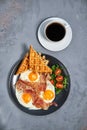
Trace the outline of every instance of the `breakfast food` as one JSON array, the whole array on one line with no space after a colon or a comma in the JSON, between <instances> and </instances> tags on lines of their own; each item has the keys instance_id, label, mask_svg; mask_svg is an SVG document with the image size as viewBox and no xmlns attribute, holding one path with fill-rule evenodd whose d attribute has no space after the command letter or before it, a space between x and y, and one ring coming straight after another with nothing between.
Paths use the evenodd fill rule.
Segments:
<instances>
[{"instance_id":1,"label":"breakfast food","mask_svg":"<svg viewBox=\"0 0 87 130\"><path fill-rule=\"evenodd\" d=\"M54 87L48 79L46 83L47 83L47 86L44 92L42 91L40 95L41 98L42 96L42 98L46 103L50 103L54 100L55 96L55 88Z\"/></svg>"},{"instance_id":2,"label":"breakfast food","mask_svg":"<svg viewBox=\"0 0 87 130\"><path fill-rule=\"evenodd\" d=\"M34 50L32 46L30 46L30 50L29 59L29 66L32 70L37 71L43 73L43 72L50 73L53 71L47 66L46 61L47 60L43 60L41 56Z\"/></svg>"},{"instance_id":3,"label":"breakfast food","mask_svg":"<svg viewBox=\"0 0 87 130\"><path fill-rule=\"evenodd\" d=\"M38 72L34 72L30 70L28 70L20 74L20 79L25 81L34 82L38 82L40 78L40 74Z\"/></svg>"},{"instance_id":4,"label":"breakfast food","mask_svg":"<svg viewBox=\"0 0 87 130\"><path fill-rule=\"evenodd\" d=\"M24 106L24 107L28 107L30 109L34 109L32 110L36 109L39 110L37 109L42 109L47 110L49 107L50 106L56 103L52 102L55 98L55 91L54 86L49 82L51 81L47 81L47 85L44 83L36 82L38 83L32 83L25 81L19 79L16 84L16 96L20 104Z\"/></svg>"},{"instance_id":5,"label":"breakfast food","mask_svg":"<svg viewBox=\"0 0 87 130\"><path fill-rule=\"evenodd\" d=\"M49 107L53 105L56 106L58 105L54 102L55 96L55 89L54 85L50 82L50 74L52 73L52 69L48 66L48 62L50 62L44 57L46 56L41 56L41 54L36 52L31 45L30 48L29 53L27 53L18 69L16 73L16 74L20 74L18 79L15 85L16 95L18 102L23 106L30 109L35 110L43 109L44 110L48 110Z\"/></svg>"},{"instance_id":6,"label":"breakfast food","mask_svg":"<svg viewBox=\"0 0 87 130\"><path fill-rule=\"evenodd\" d=\"M57 64L55 64L51 66L52 72L50 76L51 76L51 80L50 78L51 83L55 86L55 93L58 94L65 88L67 87L68 83L68 77L63 75L63 68L62 68Z\"/></svg>"},{"instance_id":7,"label":"breakfast food","mask_svg":"<svg viewBox=\"0 0 87 130\"><path fill-rule=\"evenodd\" d=\"M29 59L29 54L27 52L24 58L17 71L16 74L19 74L29 69L29 61L28 63Z\"/></svg>"}]
</instances>

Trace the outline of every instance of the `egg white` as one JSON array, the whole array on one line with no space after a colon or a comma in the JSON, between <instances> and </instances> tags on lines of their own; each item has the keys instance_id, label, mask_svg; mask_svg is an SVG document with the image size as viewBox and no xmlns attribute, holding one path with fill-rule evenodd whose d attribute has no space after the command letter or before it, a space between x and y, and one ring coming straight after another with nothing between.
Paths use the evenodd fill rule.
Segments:
<instances>
[{"instance_id":1,"label":"egg white","mask_svg":"<svg viewBox=\"0 0 87 130\"><path fill-rule=\"evenodd\" d=\"M45 100L43 97L44 92L42 92L40 93L40 97L45 101L43 102L50 103L55 99L55 89L51 82L50 82L48 79L46 83L47 85L46 90L50 90L54 93L54 97L50 100Z\"/></svg>"},{"instance_id":2,"label":"egg white","mask_svg":"<svg viewBox=\"0 0 87 130\"><path fill-rule=\"evenodd\" d=\"M38 82L40 80L40 76L39 73L37 73L38 77L35 81L31 81L28 77L28 75L33 71L28 70L20 74L20 79L25 81L34 82Z\"/></svg>"}]
</instances>

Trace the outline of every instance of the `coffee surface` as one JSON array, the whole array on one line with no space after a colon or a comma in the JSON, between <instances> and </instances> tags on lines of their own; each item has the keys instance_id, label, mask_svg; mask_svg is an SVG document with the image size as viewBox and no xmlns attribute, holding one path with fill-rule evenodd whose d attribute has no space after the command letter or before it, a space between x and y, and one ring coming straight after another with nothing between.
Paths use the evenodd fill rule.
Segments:
<instances>
[{"instance_id":1,"label":"coffee surface","mask_svg":"<svg viewBox=\"0 0 87 130\"><path fill-rule=\"evenodd\" d=\"M65 35L65 31L66 32L64 27L60 24L55 22L56 23L53 23L47 26L46 31L46 35L48 38L49 39L52 41L59 41L63 39Z\"/></svg>"}]
</instances>

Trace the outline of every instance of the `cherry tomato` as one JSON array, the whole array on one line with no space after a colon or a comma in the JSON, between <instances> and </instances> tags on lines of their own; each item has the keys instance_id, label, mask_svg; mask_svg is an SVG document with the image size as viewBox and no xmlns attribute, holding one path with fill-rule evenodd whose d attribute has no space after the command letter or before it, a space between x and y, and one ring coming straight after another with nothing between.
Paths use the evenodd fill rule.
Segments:
<instances>
[{"instance_id":1,"label":"cherry tomato","mask_svg":"<svg viewBox=\"0 0 87 130\"><path fill-rule=\"evenodd\" d=\"M61 68L60 70L59 68L55 70L55 74L56 76L60 74L61 74Z\"/></svg>"},{"instance_id":2,"label":"cherry tomato","mask_svg":"<svg viewBox=\"0 0 87 130\"><path fill-rule=\"evenodd\" d=\"M61 75L59 76L58 77L57 75L56 80L59 82L63 81L63 76Z\"/></svg>"},{"instance_id":3,"label":"cherry tomato","mask_svg":"<svg viewBox=\"0 0 87 130\"><path fill-rule=\"evenodd\" d=\"M63 88L63 84L61 83L56 83L56 87L62 89Z\"/></svg>"},{"instance_id":4,"label":"cherry tomato","mask_svg":"<svg viewBox=\"0 0 87 130\"><path fill-rule=\"evenodd\" d=\"M50 81L53 85L54 84L54 80L51 79Z\"/></svg>"}]
</instances>

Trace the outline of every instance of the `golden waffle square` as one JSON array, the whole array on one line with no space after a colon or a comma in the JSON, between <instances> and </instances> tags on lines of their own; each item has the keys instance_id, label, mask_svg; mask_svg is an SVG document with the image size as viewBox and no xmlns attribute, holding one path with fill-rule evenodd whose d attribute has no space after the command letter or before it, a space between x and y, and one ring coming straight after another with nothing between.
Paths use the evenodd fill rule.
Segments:
<instances>
[{"instance_id":1,"label":"golden waffle square","mask_svg":"<svg viewBox=\"0 0 87 130\"><path fill-rule=\"evenodd\" d=\"M43 72L48 73L52 73L52 69L51 71L50 67L47 66L47 61L44 57L40 57L42 56L34 50L32 46L30 46L29 57L29 68L34 71L40 72L41 73L45 73Z\"/></svg>"},{"instance_id":2,"label":"golden waffle square","mask_svg":"<svg viewBox=\"0 0 87 130\"><path fill-rule=\"evenodd\" d=\"M29 54L27 52L19 67L16 73L17 74L19 74L29 69Z\"/></svg>"}]
</instances>

